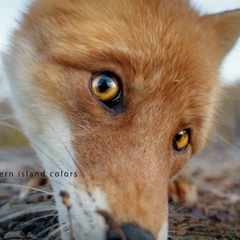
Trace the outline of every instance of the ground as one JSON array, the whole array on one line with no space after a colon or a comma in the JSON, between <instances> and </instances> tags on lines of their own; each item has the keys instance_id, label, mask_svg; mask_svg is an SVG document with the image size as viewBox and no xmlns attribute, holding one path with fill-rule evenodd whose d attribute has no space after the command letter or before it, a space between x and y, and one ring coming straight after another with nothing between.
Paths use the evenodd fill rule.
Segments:
<instances>
[{"instance_id":1,"label":"ground","mask_svg":"<svg viewBox=\"0 0 240 240\"><path fill-rule=\"evenodd\" d=\"M232 146L226 148L221 146L220 148L209 149L204 151L204 153L194 159L189 163L184 171L185 175L189 175L196 185L197 185L199 198L196 204L192 206L185 207L184 203L182 204L176 204L170 207L170 232L172 239L180 239L189 240L206 239L210 240L219 239L240 239L240 156L240 152L237 148Z\"/></svg>"}]
</instances>

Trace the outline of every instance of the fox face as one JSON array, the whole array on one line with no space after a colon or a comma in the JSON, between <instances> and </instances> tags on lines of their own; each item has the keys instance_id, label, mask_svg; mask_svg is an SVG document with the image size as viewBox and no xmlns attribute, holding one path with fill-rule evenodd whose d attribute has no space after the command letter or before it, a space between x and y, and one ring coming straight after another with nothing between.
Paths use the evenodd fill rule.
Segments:
<instances>
[{"instance_id":1,"label":"fox face","mask_svg":"<svg viewBox=\"0 0 240 240\"><path fill-rule=\"evenodd\" d=\"M189 158L203 147L212 123L219 91L218 72L222 59L231 48L239 35L240 11L235 11L217 15L201 17L191 9L187 1L171 0L139 0L88 1L78 0L51 1L41 0L34 3L24 17L20 29L15 33L10 52L5 55L5 67L11 92L11 103L26 135L30 140L49 176L55 195L63 239L68 239L69 221L59 193L62 189L70 195L74 239L89 240L122 239L110 230L99 211L107 212L119 223L126 239L168 239L168 182L184 165ZM66 177L60 178L52 173L58 171L66 173Z\"/></svg>"}]
</instances>

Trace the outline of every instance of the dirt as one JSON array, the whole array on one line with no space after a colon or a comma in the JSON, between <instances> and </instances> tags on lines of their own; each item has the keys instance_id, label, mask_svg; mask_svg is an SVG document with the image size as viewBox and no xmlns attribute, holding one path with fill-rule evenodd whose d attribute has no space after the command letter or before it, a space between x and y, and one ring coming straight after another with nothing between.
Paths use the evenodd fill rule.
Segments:
<instances>
[{"instance_id":1,"label":"dirt","mask_svg":"<svg viewBox=\"0 0 240 240\"><path fill-rule=\"evenodd\" d=\"M198 202L193 206L188 206L184 203L175 204L170 207L170 239L196 240L201 239L211 240L218 239L240 239L240 151L235 147L230 147L226 148L222 147L216 148L207 150L202 154L194 159L189 163L184 171L185 175L189 175L198 188Z\"/></svg>"},{"instance_id":2,"label":"dirt","mask_svg":"<svg viewBox=\"0 0 240 240\"><path fill-rule=\"evenodd\" d=\"M184 171L198 187L198 200L196 204L187 206L186 202L170 204L169 209L169 239L196 240L211 240L220 239L227 240L240 239L240 152L237 148L231 147L231 148L207 150L199 156L190 161ZM47 236L51 235L50 240L54 240L59 239L59 233L56 231L58 222L54 205L54 200L51 193L47 194L32 190L28 192L24 192L24 197L20 198L22 192L20 186L31 179L15 177L0 177L0 239L43 239ZM0 149L0 167L1 171L9 171L9 169L27 170L31 171L38 166L37 161L33 153L27 149L2 151ZM37 187L43 190L50 191L51 188L48 183ZM18 183L17 187L14 183Z\"/></svg>"}]
</instances>

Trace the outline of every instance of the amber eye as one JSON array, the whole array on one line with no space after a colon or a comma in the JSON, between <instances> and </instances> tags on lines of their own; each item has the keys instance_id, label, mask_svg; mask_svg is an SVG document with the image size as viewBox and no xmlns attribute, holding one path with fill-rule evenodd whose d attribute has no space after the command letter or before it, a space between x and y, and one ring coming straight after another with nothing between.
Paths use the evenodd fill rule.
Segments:
<instances>
[{"instance_id":1,"label":"amber eye","mask_svg":"<svg viewBox=\"0 0 240 240\"><path fill-rule=\"evenodd\" d=\"M173 139L173 146L174 150L179 151L177 152L182 152L186 150L188 146L190 138L190 129L185 129L183 130L182 130L175 135Z\"/></svg>"},{"instance_id":2,"label":"amber eye","mask_svg":"<svg viewBox=\"0 0 240 240\"><path fill-rule=\"evenodd\" d=\"M92 92L100 101L105 102L111 101L115 99L117 96L120 90L119 82L115 76L105 73L97 75L94 77L93 78L91 84Z\"/></svg>"}]
</instances>

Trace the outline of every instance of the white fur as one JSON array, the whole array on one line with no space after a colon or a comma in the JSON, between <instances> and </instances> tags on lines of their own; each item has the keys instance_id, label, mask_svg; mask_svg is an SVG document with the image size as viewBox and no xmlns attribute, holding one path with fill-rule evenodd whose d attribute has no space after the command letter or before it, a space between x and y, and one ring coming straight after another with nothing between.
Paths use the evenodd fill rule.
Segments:
<instances>
[{"instance_id":1,"label":"white fur","mask_svg":"<svg viewBox=\"0 0 240 240\"><path fill-rule=\"evenodd\" d=\"M48 175L52 172L54 173L62 171L70 174L79 171L74 160L75 156L71 141L72 132L66 117L60 112L56 106L52 105L46 101L40 89L36 87L32 77L31 69L35 69L34 65L38 64L38 60L30 44L23 41L18 42L22 51L17 51L5 58L5 68L7 77L6 82L10 91L10 100L16 115L25 133L31 141L32 144ZM71 211L71 216L73 223L73 231L75 239L88 240L103 240L105 235L106 225L103 218L96 211L97 209L108 210L107 202L104 194L100 189L96 189L89 195L85 192L75 186L76 181L76 177L49 177L53 187L59 218L61 224L62 236L63 239L69 239L69 233L64 226L68 227L69 223L66 206L63 205L62 200L59 194L62 189L69 193L72 206Z\"/></svg>"},{"instance_id":2,"label":"white fur","mask_svg":"<svg viewBox=\"0 0 240 240\"><path fill-rule=\"evenodd\" d=\"M105 240L106 225L102 216L95 212L98 209L102 209L107 210L109 209L106 203L107 202L104 193L97 187L90 196L84 192L77 189L73 190L75 191L73 195L74 196L72 204L72 217L74 224L74 235L75 239L88 240ZM82 204L82 206L79 205Z\"/></svg>"},{"instance_id":3,"label":"white fur","mask_svg":"<svg viewBox=\"0 0 240 240\"><path fill-rule=\"evenodd\" d=\"M158 240L167 240L168 238L168 221L166 220L161 229L159 232L157 239Z\"/></svg>"}]
</instances>

